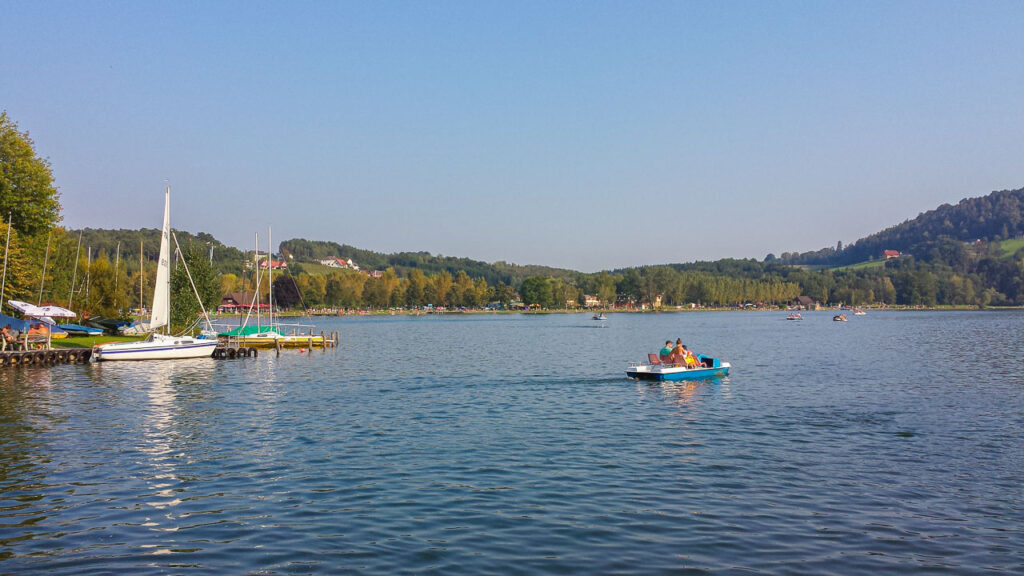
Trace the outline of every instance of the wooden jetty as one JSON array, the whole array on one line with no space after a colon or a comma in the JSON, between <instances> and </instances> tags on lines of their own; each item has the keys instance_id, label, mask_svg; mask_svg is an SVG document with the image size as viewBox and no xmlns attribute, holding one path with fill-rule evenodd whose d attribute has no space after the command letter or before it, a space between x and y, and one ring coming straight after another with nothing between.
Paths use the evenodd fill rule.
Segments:
<instances>
[{"instance_id":1,"label":"wooden jetty","mask_svg":"<svg viewBox=\"0 0 1024 576\"><path fill-rule=\"evenodd\" d=\"M29 366L48 366L64 364L84 364L89 362L93 353L92 348L52 348L49 341L44 341L39 344L47 347L38 349L0 351L0 367ZM212 354L213 359L228 359L258 357L260 347L247 343L244 339L230 338L222 338L221 343ZM299 344L309 349L337 347L340 342L340 336L336 331L328 335L322 332L318 337L312 333ZM299 347L294 342L288 346L279 343L272 347L279 355L284 347Z\"/></svg>"},{"instance_id":2,"label":"wooden jetty","mask_svg":"<svg viewBox=\"0 0 1024 576\"><path fill-rule=\"evenodd\" d=\"M6 367L11 366L49 365L86 363L90 360L93 350L86 348L52 348L38 350L16 351L8 351L0 352L0 366Z\"/></svg>"}]
</instances>

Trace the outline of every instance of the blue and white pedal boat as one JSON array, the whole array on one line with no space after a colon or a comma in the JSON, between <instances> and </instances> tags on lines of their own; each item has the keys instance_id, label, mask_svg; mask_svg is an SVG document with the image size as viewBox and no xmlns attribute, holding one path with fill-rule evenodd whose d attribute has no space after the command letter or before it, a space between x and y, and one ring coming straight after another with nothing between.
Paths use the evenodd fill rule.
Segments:
<instances>
[{"instance_id":1,"label":"blue and white pedal boat","mask_svg":"<svg viewBox=\"0 0 1024 576\"><path fill-rule=\"evenodd\" d=\"M731 364L727 362L722 362L718 358L701 355L697 355L699 366L688 368L682 365L658 363L640 364L632 362L626 373L627 377L639 380L672 381L718 377L728 375Z\"/></svg>"}]
</instances>

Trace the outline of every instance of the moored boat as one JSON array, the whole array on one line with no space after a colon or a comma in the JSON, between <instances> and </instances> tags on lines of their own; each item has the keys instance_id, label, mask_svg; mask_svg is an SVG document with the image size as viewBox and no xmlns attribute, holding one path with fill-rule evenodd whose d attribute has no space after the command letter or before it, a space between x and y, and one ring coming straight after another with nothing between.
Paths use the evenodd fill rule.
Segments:
<instances>
[{"instance_id":1,"label":"moored boat","mask_svg":"<svg viewBox=\"0 0 1024 576\"><path fill-rule=\"evenodd\" d=\"M658 362L657 355L649 355L650 364L632 363L626 371L627 377L639 380L671 381L708 378L728 375L731 364L727 362L723 362L718 358L700 354L696 355L698 362L696 367L688 367L681 365Z\"/></svg>"},{"instance_id":2,"label":"moored boat","mask_svg":"<svg viewBox=\"0 0 1024 576\"><path fill-rule=\"evenodd\" d=\"M220 332L217 336L242 346L269 348L281 347L286 348L325 347L325 335L320 335L295 333L289 334L281 333L279 324L273 327L263 326L242 326L226 332Z\"/></svg>"},{"instance_id":3,"label":"moored boat","mask_svg":"<svg viewBox=\"0 0 1024 576\"><path fill-rule=\"evenodd\" d=\"M102 329L74 324L61 324L57 326L71 336L101 336L104 332Z\"/></svg>"},{"instance_id":4,"label":"moored boat","mask_svg":"<svg viewBox=\"0 0 1024 576\"><path fill-rule=\"evenodd\" d=\"M145 340L134 342L115 342L97 345L94 349L94 358L98 361L123 360L147 360L196 358L211 357L218 341L212 339L198 338L190 336L175 336L156 333L152 333Z\"/></svg>"},{"instance_id":5,"label":"moored boat","mask_svg":"<svg viewBox=\"0 0 1024 576\"><path fill-rule=\"evenodd\" d=\"M94 348L93 358L98 361L121 360L155 360L211 357L217 345L217 339L200 338L154 333L144 340L133 342L112 342L99 345ZM169 221L170 203L170 187L165 192L164 216L157 272L154 290L152 312L148 329L153 330L160 328L169 329L170 313L170 259L169 255L170 227ZM187 273L187 264L182 261Z\"/></svg>"}]
</instances>

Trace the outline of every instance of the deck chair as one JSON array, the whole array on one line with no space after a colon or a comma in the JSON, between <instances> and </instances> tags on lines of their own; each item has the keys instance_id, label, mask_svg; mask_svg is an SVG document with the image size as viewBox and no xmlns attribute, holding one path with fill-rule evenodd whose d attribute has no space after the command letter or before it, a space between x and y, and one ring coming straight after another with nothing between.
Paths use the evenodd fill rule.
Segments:
<instances>
[{"instance_id":1,"label":"deck chair","mask_svg":"<svg viewBox=\"0 0 1024 576\"><path fill-rule=\"evenodd\" d=\"M649 353L648 355L649 363L652 365L657 365L662 363L657 354L653 353Z\"/></svg>"}]
</instances>

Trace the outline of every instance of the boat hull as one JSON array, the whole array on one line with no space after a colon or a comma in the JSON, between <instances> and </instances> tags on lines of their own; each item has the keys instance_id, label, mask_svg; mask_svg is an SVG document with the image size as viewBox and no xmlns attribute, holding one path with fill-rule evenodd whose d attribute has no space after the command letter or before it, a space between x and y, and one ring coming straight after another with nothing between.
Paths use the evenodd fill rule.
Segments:
<instances>
[{"instance_id":1,"label":"boat hull","mask_svg":"<svg viewBox=\"0 0 1024 576\"><path fill-rule=\"evenodd\" d=\"M727 376L731 365L727 362L722 362L719 358L698 354L696 357L699 363L698 367L688 368L682 365L668 364L633 364L626 371L627 377L639 380L668 381L700 379Z\"/></svg>"},{"instance_id":2,"label":"boat hull","mask_svg":"<svg viewBox=\"0 0 1024 576\"><path fill-rule=\"evenodd\" d=\"M727 376L731 365L727 363L721 363L719 367L703 368L667 367L655 365L641 365L629 368L626 372L627 377L639 380L664 381L673 381L699 379Z\"/></svg>"},{"instance_id":3,"label":"boat hull","mask_svg":"<svg viewBox=\"0 0 1024 576\"><path fill-rule=\"evenodd\" d=\"M214 340L186 338L161 339L138 342L127 342L103 344L94 348L93 358L98 361L146 360L185 359L211 357L218 343Z\"/></svg>"}]
</instances>

